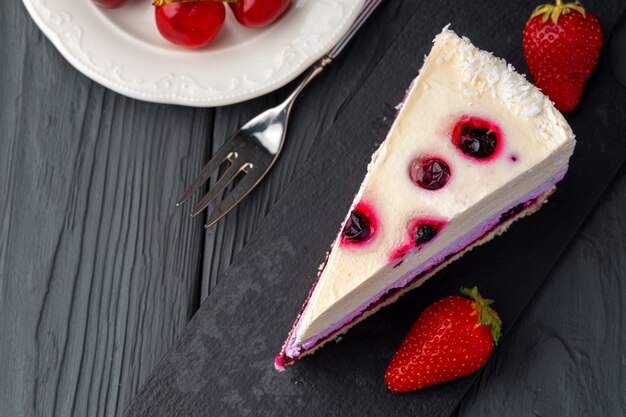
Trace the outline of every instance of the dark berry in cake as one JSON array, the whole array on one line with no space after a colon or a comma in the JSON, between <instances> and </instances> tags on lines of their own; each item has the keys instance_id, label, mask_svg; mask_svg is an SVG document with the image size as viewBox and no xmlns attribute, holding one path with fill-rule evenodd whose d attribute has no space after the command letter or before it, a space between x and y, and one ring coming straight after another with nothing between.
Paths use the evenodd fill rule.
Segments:
<instances>
[{"instance_id":1,"label":"dark berry in cake","mask_svg":"<svg viewBox=\"0 0 626 417\"><path fill-rule=\"evenodd\" d=\"M419 246L433 239L437 235L440 225L434 224L425 223L419 225L416 227L413 235L413 239L415 243L415 246Z\"/></svg>"},{"instance_id":2,"label":"dark berry in cake","mask_svg":"<svg viewBox=\"0 0 626 417\"><path fill-rule=\"evenodd\" d=\"M403 258L410 250L419 250L426 244L434 239L445 225L447 223L444 219L430 218L419 218L412 221L408 227L407 240L393 250L390 255L390 262Z\"/></svg>"},{"instance_id":3,"label":"dark berry in cake","mask_svg":"<svg viewBox=\"0 0 626 417\"><path fill-rule=\"evenodd\" d=\"M342 236L347 240L351 242L361 242L367 240L372 234L370 221L366 214L356 209L351 212L351 213L342 231Z\"/></svg>"},{"instance_id":4,"label":"dark berry in cake","mask_svg":"<svg viewBox=\"0 0 626 417\"><path fill-rule=\"evenodd\" d=\"M450 168L442 159L436 158L416 158L411 163L409 169L409 174L413 182L423 188L430 190L437 190L443 188L447 183L450 177Z\"/></svg>"},{"instance_id":5,"label":"dark berry in cake","mask_svg":"<svg viewBox=\"0 0 626 417\"><path fill-rule=\"evenodd\" d=\"M462 129L460 139L460 146L463 152L471 156L482 159L491 156L495 150L497 142L496 133L484 128L466 127Z\"/></svg>"},{"instance_id":6,"label":"dark berry in cake","mask_svg":"<svg viewBox=\"0 0 626 417\"><path fill-rule=\"evenodd\" d=\"M511 208L501 215L500 220L500 221L504 221L514 217L515 216L523 211L526 207L524 203L521 203Z\"/></svg>"},{"instance_id":7,"label":"dark berry in cake","mask_svg":"<svg viewBox=\"0 0 626 417\"><path fill-rule=\"evenodd\" d=\"M501 134L499 128L493 123L481 118L465 116L457 123L453 131L453 142L464 154L476 159L485 160L494 156L501 145Z\"/></svg>"}]
</instances>

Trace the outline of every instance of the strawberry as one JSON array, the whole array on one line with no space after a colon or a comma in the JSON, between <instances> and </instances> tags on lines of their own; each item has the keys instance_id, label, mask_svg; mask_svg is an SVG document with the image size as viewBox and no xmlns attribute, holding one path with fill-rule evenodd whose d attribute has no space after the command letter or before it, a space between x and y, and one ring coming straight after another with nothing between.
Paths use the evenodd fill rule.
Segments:
<instances>
[{"instance_id":1,"label":"strawberry","mask_svg":"<svg viewBox=\"0 0 626 417\"><path fill-rule=\"evenodd\" d=\"M473 373L485 364L495 344L499 339L501 330L501 321L496 312L490 307L492 300L483 299L475 287L470 290L462 287L461 292L464 296L451 296L436 302L423 311L405 339L389 365L385 374L385 381L389 389L395 392L407 392L455 379Z\"/></svg>"},{"instance_id":2,"label":"strawberry","mask_svg":"<svg viewBox=\"0 0 626 417\"><path fill-rule=\"evenodd\" d=\"M524 29L524 48L526 61L537 86L555 103L556 108L563 112L569 112L576 108L580 100L585 84L597 62L602 44L602 32L597 19L578 2L565 4L561 0L557 0L555 5L548 4L539 6L535 9Z\"/></svg>"}]
</instances>

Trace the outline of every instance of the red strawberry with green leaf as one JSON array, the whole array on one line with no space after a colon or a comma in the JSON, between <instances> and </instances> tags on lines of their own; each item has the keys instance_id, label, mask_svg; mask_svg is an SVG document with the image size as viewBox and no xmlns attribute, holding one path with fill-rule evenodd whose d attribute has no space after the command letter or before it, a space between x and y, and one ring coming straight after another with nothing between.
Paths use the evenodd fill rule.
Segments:
<instances>
[{"instance_id":1,"label":"red strawberry with green leaf","mask_svg":"<svg viewBox=\"0 0 626 417\"><path fill-rule=\"evenodd\" d=\"M461 296L451 296L436 302L423 311L409 333L389 365L385 374L385 381L389 389L396 392L408 392L451 380L473 373L484 365L500 335L502 322L495 311L490 307L492 300L483 299L475 286L472 290L461 288Z\"/></svg>"},{"instance_id":2,"label":"red strawberry with green leaf","mask_svg":"<svg viewBox=\"0 0 626 417\"><path fill-rule=\"evenodd\" d=\"M561 0L557 0L555 5L549 4L538 6L532 14L524 29L524 48L526 61L537 86L555 103L556 108L563 112L569 112L576 108L580 100L585 84L597 62L602 44L602 32L597 19L578 2L565 4Z\"/></svg>"}]
</instances>

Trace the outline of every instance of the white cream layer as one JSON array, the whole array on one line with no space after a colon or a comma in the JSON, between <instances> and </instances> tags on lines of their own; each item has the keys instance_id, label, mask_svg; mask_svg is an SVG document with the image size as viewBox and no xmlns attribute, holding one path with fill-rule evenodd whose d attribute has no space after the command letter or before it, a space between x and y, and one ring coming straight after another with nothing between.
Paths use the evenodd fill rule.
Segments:
<instances>
[{"instance_id":1,"label":"white cream layer","mask_svg":"<svg viewBox=\"0 0 626 417\"><path fill-rule=\"evenodd\" d=\"M574 148L574 136L566 121L545 96L502 60L476 48L466 39L445 28L435 39L433 48L411 89L385 141L374 155L365 179L354 201L352 208L361 200L367 201L374 209L380 223L372 240L363 246L344 247L338 238L332 248L327 264L296 326L294 337L289 345L294 346L324 331L360 307L363 303L436 254L455 243L464 233L546 182L566 166ZM463 114L492 120L502 128L504 149L494 161L477 162L462 154L451 142L451 130ZM442 190L430 191L418 187L409 179L408 166L415 157L424 155L439 156L449 163L452 173L449 183ZM399 267L389 261L392 251L407 241L409 222L423 216L447 219L449 223L434 239L419 250L410 252Z\"/></svg>"}]
</instances>

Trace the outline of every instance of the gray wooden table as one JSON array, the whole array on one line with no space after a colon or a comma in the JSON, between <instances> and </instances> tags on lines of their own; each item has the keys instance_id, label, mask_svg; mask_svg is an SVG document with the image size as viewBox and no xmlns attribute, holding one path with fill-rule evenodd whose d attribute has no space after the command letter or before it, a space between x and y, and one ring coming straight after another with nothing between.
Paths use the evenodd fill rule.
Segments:
<instances>
[{"instance_id":1,"label":"gray wooden table","mask_svg":"<svg viewBox=\"0 0 626 417\"><path fill-rule=\"evenodd\" d=\"M285 89L243 104L214 109L194 109L145 103L121 97L87 79L68 65L32 22L18 0L0 4L0 61L0 228L0 417L41 416L119 416L201 303L243 247L306 161L321 134L326 130L380 58L415 6L414 0L395 1L374 18L375 36L359 36L338 65L303 95L301 105L317 112L295 112L285 153L269 177L241 207L213 229L205 233L201 219L190 221L186 211L175 211L173 202L187 182L238 124L286 95ZM626 287L623 283L626 267L626 173L623 169L505 343L488 364L479 381L458 410L458 415L626 416ZM515 3L509 6L531 10L533 5Z\"/></svg>"}]
</instances>

